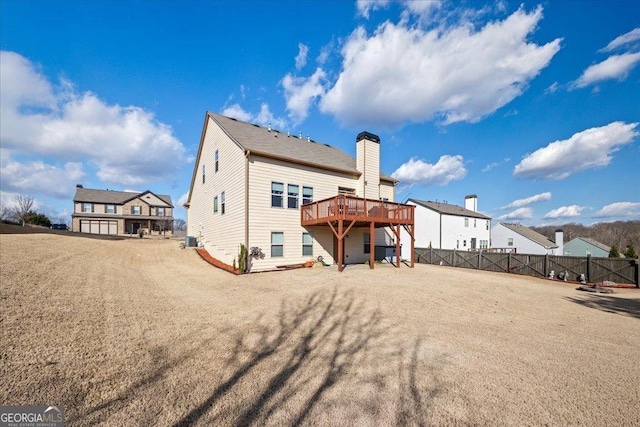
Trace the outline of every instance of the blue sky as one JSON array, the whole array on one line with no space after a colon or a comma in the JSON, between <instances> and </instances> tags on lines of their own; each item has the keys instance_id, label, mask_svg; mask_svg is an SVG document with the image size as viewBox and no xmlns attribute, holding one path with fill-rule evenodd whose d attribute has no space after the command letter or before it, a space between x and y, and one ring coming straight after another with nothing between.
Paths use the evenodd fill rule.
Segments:
<instances>
[{"instance_id":1,"label":"blue sky","mask_svg":"<svg viewBox=\"0 0 640 427\"><path fill-rule=\"evenodd\" d=\"M497 221L516 221L531 225L640 219L640 1L481 2L439 1L233 1L139 2L0 1L0 36L1 52L0 199L8 206L16 193L35 197L38 209L54 219L69 220L76 182L88 187L169 193L177 206L188 190L206 110L307 136L355 154L355 136L364 129L381 136L381 168L401 181L395 196L463 204L465 194L477 194L479 210ZM175 216L185 218L184 209L178 208Z\"/></svg>"}]
</instances>

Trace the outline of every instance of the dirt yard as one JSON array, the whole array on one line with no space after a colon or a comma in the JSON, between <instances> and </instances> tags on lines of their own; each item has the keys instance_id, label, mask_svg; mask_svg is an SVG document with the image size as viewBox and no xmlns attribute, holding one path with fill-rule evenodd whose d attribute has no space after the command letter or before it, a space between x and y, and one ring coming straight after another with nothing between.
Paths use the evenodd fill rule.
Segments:
<instances>
[{"instance_id":1,"label":"dirt yard","mask_svg":"<svg viewBox=\"0 0 640 427\"><path fill-rule=\"evenodd\" d=\"M192 249L181 249L178 240L125 239L111 240L81 237L68 232L16 234L13 227L2 226L0 237L0 405L64 405L68 425L450 425L640 425L640 290L626 289L607 295L581 293L573 285L519 276L424 265L411 269L349 267L341 274L330 268L234 276L206 264Z\"/></svg>"}]
</instances>

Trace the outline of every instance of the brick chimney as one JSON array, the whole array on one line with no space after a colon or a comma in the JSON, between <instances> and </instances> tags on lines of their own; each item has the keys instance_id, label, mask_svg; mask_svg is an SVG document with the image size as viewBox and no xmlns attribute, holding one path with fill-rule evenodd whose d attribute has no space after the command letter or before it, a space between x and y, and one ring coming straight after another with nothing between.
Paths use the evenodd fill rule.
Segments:
<instances>
[{"instance_id":1,"label":"brick chimney","mask_svg":"<svg viewBox=\"0 0 640 427\"><path fill-rule=\"evenodd\" d=\"M360 197L379 200L380 194L379 190L380 178L380 138L376 135L365 131L358 134L356 140L356 165L357 169L361 174L358 180L356 194Z\"/></svg>"}]
</instances>

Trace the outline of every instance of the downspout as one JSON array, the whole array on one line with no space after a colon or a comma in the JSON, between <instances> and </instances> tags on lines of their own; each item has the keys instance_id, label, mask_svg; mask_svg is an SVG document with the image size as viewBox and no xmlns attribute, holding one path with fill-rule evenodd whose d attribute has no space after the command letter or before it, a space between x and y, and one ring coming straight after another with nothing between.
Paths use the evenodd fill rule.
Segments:
<instances>
[{"instance_id":1,"label":"downspout","mask_svg":"<svg viewBox=\"0 0 640 427\"><path fill-rule=\"evenodd\" d=\"M244 244L248 251L249 243L249 162L250 150L246 150L245 153L245 198L244 204L245 206L245 239Z\"/></svg>"},{"instance_id":2,"label":"downspout","mask_svg":"<svg viewBox=\"0 0 640 427\"><path fill-rule=\"evenodd\" d=\"M442 213L440 213L439 216L439 223L440 221L439 230L439 238L440 240L439 245L439 249L442 249Z\"/></svg>"}]
</instances>

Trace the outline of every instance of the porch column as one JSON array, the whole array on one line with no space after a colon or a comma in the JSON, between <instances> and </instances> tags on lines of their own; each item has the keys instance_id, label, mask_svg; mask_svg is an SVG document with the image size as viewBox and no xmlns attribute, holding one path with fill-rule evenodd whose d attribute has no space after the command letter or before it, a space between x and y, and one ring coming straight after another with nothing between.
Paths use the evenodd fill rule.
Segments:
<instances>
[{"instance_id":1,"label":"porch column","mask_svg":"<svg viewBox=\"0 0 640 427\"><path fill-rule=\"evenodd\" d=\"M414 268L415 258L415 243L414 230L414 226L409 227L411 231L410 235L411 241L411 268Z\"/></svg>"},{"instance_id":2,"label":"porch column","mask_svg":"<svg viewBox=\"0 0 640 427\"><path fill-rule=\"evenodd\" d=\"M370 269L374 269L375 259L375 223L372 221L370 224L370 258L369 256Z\"/></svg>"},{"instance_id":3,"label":"porch column","mask_svg":"<svg viewBox=\"0 0 640 427\"><path fill-rule=\"evenodd\" d=\"M338 237L337 235L338 241L338 271L341 272L343 271L343 257L344 253L343 242L343 220L339 218L338 223Z\"/></svg>"}]
</instances>

